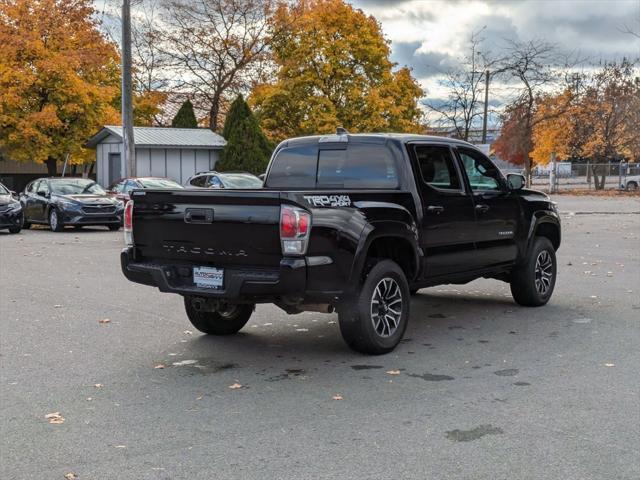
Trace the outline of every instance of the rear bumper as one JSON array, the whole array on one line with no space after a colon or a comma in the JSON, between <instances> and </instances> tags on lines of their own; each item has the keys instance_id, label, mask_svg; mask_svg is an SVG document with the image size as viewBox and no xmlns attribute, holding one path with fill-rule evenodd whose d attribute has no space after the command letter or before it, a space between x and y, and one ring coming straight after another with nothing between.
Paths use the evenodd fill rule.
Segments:
<instances>
[{"instance_id":1,"label":"rear bumper","mask_svg":"<svg viewBox=\"0 0 640 480\"><path fill-rule=\"evenodd\" d=\"M121 253L121 267L124 275L130 281L156 287L163 292L174 293L182 295L221 298L239 301L270 302L283 296L303 296L306 285L306 261L302 258L283 258L278 268L270 268L232 267L224 269L224 282L221 290L197 287L193 282L193 264L185 263L156 263L134 260L133 248L127 247Z\"/></svg>"}]
</instances>

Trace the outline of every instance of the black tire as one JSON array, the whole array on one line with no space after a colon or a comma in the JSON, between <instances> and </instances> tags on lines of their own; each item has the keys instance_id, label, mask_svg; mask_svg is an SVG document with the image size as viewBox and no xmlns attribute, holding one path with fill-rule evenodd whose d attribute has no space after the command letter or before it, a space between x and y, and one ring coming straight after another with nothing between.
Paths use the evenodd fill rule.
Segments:
<instances>
[{"instance_id":1,"label":"black tire","mask_svg":"<svg viewBox=\"0 0 640 480\"><path fill-rule=\"evenodd\" d=\"M410 291L404 272L395 262L386 259L378 262L372 267L361 286L356 297L346 302L339 310L339 325L343 338L349 347L358 352L375 355L384 354L392 351L402 339L408 323L410 302Z\"/></svg>"},{"instance_id":2,"label":"black tire","mask_svg":"<svg viewBox=\"0 0 640 480\"><path fill-rule=\"evenodd\" d=\"M632 181L631 181L627 183L626 188L627 191L635 191L638 189L638 185L636 182Z\"/></svg>"},{"instance_id":3,"label":"black tire","mask_svg":"<svg viewBox=\"0 0 640 480\"><path fill-rule=\"evenodd\" d=\"M203 333L211 335L228 335L235 334L245 326L254 311L255 305L251 304L241 304L229 306L227 311L201 312L195 310L189 297L185 297L184 300L186 313L193 326L198 330Z\"/></svg>"},{"instance_id":4,"label":"black tire","mask_svg":"<svg viewBox=\"0 0 640 480\"><path fill-rule=\"evenodd\" d=\"M110 231L116 231L120 229L120 225L118 224L109 224L107 226Z\"/></svg>"},{"instance_id":5,"label":"black tire","mask_svg":"<svg viewBox=\"0 0 640 480\"><path fill-rule=\"evenodd\" d=\"M57 232L62 232L64 229L64 224L59 214L55 208L52 208L49 213L49 217L48 218L50 227L52 231Z\"/></svg>"},{"instance_id":6,"label":"black tire","mask_svg":"<svg viewBox=\"0 0 640 480\"><path fill-rule=\"evenodd\" d=\"M32 224L26 220L26 216L23 216L22 226L23 227L21 228L26 230L31 228Z\"/></svg>"},{"instance_id":7,"label":"black tire","mask_svg":"<svg viewBox=\"0 0 640 480\"><path fill-rule=\"evenodd\" d=\"M545 237L535 237L533 243L529 256L525 264L513 270L510 284L512 296L517 303L523 306L529 306L533 307L545 305L551 297L555 286L557 270L557 266L555 250L550 240Z\"/></svg>"},{"instance_id":8,"label":"black tire","mask_svg":"<svg viewBox=\"0 0 640 480\"><path fill-rule=\"evenodd\" d=\"M11 234L16 234L20 232L22 228L21 226L17 226L13 227L9 227L8 230Z\"/></svg>"}]
</instances>

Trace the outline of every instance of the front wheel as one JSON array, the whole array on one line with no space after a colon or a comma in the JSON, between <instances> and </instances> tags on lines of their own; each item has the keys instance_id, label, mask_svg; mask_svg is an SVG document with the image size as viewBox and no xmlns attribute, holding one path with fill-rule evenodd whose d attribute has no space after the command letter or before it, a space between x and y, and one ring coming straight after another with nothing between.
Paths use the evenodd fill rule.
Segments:
<instances>
[{"instance_id":1,"label":"front wheel","mask_svg":"<svg viewBox=\"0 0 640 480\"><path fill-rule=\"evenodd\" d=\"M390 260L382 260L375 264L368 274L356 296L342 306L339 311L339 324L342 335L346 343L354 350L362 353L378 355L390 352L396 347L402 338L406 329L409 317L410 295L409 286L403 271L396 263Z\"/></svg>"},{"instance_id":2,"label":"front wheel","mask_svg":"<svg viewBox=\"0 0 640 480\"><path fill-rule=\"evenodd\" d=\"M627 183L626 190L629 191L636 191L638 188L638 184L636 183L637 182L631 181Z\"/></svg>"},{"instance_id":3,"label":"front wheel","mask_svg":"<svg viewBox=\"0 0 640 480\"><path fill-rule=\"evenodd\" d=\"M60 232L64 230L64 225L60 216L56 209L52 208L49 214L49 225L52 231L56 232Z\"/></svg>"},{"instance_id":4,"label":"front wheel","mask_svg":"<svg viewBox=\"0 0 640 480\"><path fill-rule=\"evenodd\" d=\"M216 311L199 311L194 308L191 297L185 297L184 300L186 313L193 326L201 332L212 335L226 335L235 334L245 326L255 309L255 305L251 304L229 304L222 308Z\"/></svg>"},{"instance_id":5,"label":"front wheel","mask_svg":"<svg viewBox=\"0 0 640 480\"><path fill-rule=\"evenodd\" d=\"M557 270L555 250L550 240L545 237L535 237L530 254L525 264L513 270L510 284L512 296L517 303L524 306L541 306L547 303L551 297L555 286Z\"/></svg>"},{"instance_id":6,"label":"front wheel","mask_svg":"<svg viewBox=\"0 0 640 480\"><path fill-rule=\"evenodd\" d=\"M11 234L16 234L20 232L22 228L22 226L16 226L12 227L9 227L8 229Z\"/></svg>"}]
</instances>

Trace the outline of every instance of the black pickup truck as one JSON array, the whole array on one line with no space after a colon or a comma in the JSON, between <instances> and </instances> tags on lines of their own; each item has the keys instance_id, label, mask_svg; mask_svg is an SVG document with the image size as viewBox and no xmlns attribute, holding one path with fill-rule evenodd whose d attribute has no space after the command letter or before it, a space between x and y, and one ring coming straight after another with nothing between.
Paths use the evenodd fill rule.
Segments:
<instances>
[{"instance_id":1,"label":"black pickup truck","mask_svg":"<svg viewBox=\"0 0 640 480\"><path fill-rule=\"evenodd\" d=\"M525 178L516 174L504 176L486 156L469 143L446 138L400 134L349 134L339 130L337 134L288 139L277 146L267 169L263 190L134 190L125 212L126 247L121 254L121 267L127 279L183 296L187 315L197 330L214 335L234 334L246 324L257 303L273 303L291 315L303 311L338 312L341 332L348 346L363 353L379 354L391 351L400 342L409 321L410 296L423 287L452 283L461 284L483 277L509 282L515 302L527 306L545 305L553 292L556 276L556 253L561 241L560 220L554 203L545 194L523 188Z\"/></svg>"}]
</instances>

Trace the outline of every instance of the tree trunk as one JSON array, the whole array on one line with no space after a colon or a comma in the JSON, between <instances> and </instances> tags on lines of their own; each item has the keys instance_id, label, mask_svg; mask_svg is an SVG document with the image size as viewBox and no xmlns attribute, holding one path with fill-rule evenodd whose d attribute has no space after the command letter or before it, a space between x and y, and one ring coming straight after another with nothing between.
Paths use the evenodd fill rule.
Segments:
<instances>
[{"instance_id":1,"label":"tree trunk","mask_svg":"<svg viewBox=\"0 0 640 480\"><path fill-rule=\"evenodd\" d=\"M45 162L45 163L47 167L48 176L52 177L57 175L57 162L55 158L50 157L49 156Z\"/></svg>"},{"instance_id":2,"label":"tree trunk","mask_svg":"<svg viewBox=\"0 0 640 480\"><path fill-rule=\"evenodd\" d=\"M219 105L219 98L216 98L212 104L210 109L209 116L209 127L213 132L217 131L218 127Z\"/></svg>"}]
</instances>

